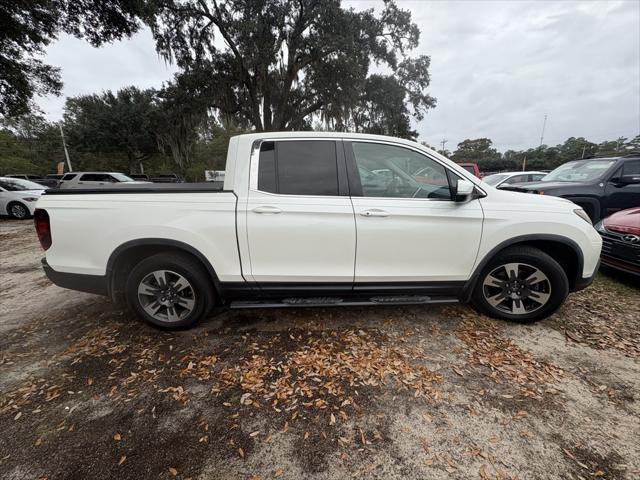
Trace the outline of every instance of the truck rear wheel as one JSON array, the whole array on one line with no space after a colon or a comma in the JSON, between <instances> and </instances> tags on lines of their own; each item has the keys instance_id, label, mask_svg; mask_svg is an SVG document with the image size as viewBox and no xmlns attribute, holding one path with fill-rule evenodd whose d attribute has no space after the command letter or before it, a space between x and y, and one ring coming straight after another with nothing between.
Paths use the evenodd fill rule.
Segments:
<instances>
[{"instance_id":1,"label":"truck rear wheel","mask_svg":"<svg viewBox=\"0 0 640 480\"><path fill-rule=\"evenodd\" d=\"M481 272L472 297L472 303L480 312L495 318L521 322L529 322L546 318L557 310L563 303L569 292L569 285L566 274L561 266L551 257L539 249L528 247L511 247L498 254Z\"/></svg>"},{"instance_id":2,"label":"truck rear wheel","mask_svg":"<svg viewBox=\"0 0 640 480\"><path fill-rule=\"evenodd\" d=\"M199 262L188 255L170 252L153 255L139 262L132 270L126 281L126 295L128 304L141 318L158 327L168 329L174 329L192 326L203 318L214 305L213 289L207 272Z\"/></svg>"}]
</instances>

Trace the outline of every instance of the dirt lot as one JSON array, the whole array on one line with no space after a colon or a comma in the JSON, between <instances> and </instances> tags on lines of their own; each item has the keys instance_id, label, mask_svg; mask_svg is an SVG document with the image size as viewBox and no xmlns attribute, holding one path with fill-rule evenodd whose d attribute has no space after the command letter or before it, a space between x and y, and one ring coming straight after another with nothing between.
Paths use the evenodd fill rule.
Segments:
<instances>
[{"instance_id":1,"label":"dirt lot","mask_svg":"<svg viewBox=\"0 0 640 480\"><path fill-rule=\"evenodd\" d=\"M534 325L518 325L489 320L464 307L398 307L245 311L221 310L195 329L174 333L161 332L116 309L106 298L60 289L46 280L38 263L42 255L30 222L0 221L0 478L99 479L194 479L478 478L640 478L640 291L632 278L600 275L592 288L571 296L562 310L552 318Z\"/></svg>"}]
</instances>

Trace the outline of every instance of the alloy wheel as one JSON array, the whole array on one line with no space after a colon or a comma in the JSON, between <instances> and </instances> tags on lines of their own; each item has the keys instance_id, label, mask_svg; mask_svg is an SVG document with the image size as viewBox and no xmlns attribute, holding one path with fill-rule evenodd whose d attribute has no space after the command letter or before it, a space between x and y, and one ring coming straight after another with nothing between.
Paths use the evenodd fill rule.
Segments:
<instances>
[{"instance_id":1,"label":"alloy wheel","mask_svg":"<svg viewBox=\"0 0 640 480\"><path fill-rule=\"evenodd\" d=\"M11 215L18 219L23 219L27 217L28 213L27 209L22 205L17 203L11 206Z\"/></svg>"},{"instance_id":2,"label":"alloy wheel","mask_svg":"<svg viewBox=\"0 0 640 480\"><path fill-rule=\"evenodd\" d=\"M508 263L499 266L492 270L483 280L483 295L487 303L499 311L513 315L522 315L529 314L538 310L548 303L551 296L551 283L547 276L539 269L531 265L523 263Z\"/></svg>"},{"instance_id":3,"label":"alloy wheel","mask_svg":"<svg viewBox=\"0 0 640 480\"><path fill-rule=\"evenodd\" d=\"M153 318L162 322L178 322L187 317L193 310L195 306L195 292L192 286L185 277L173 271L167 270L158 270L150 273L141 280L138 286L138 299L145 312Z\"/></svg>"}]
</instances>

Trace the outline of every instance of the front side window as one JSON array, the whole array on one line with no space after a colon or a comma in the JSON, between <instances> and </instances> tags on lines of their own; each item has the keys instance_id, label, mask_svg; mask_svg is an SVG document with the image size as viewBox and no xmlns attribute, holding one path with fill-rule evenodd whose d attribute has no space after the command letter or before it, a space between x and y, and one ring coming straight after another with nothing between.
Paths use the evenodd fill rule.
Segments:
<instances>
[{"instance_id":1,"label":"front side window","mask_svg":"<svg viewBox=\"0 0 640 480\"><path fill-rule=\"evenodd\" d=\"M640 175L640 161L631 161L624 163L622 169L622 175L625 176L631 176Z\"/></svg>"},{"instance_id":2,"label":"front side window","mask_svg":"<svg viewBox=\"0 0 640 480\"><path fill-rule=\"evenodd\" d=\"M338 174L336 150L336 143L332 141L302 140L298 141L263 142L260 149L258 172L258 190L271 193L294 195L309 195L338 196Z\"/></svg>"},{"instance_id":3,"label":"front side window","mask_svg":"<svg viewBox=\"0 0 640 480\"><path fill-rule=\"evenodd\" d=\"M352 146L356 164L362 186L363 196L372 197L451 199L450 190L446 170L442 165L426 156L409 149L390 145L360 142L353 142Z\"/></svg>"},{"instance_id":4,"label":"front side window","mask_svg":"<svg viewBox=\"0 0 640 480\"><path fill-rule=\"evenodd\" d=\"M517 183L526 182L528 181L528 175L516 175L511 177L503 183L507 184L513 184Z\"/></svg>"},{"instance_id":5,"label":"front side window","mask_svg":"<svg viewBox=\"0 0 640 480\"><path fill-rule=\"evenodd\" d=\"M72 174L65 174L62 178L62 180L67 181L72 179L76 177L76 174L70 173Z\"/></svg>"}]
</instances>

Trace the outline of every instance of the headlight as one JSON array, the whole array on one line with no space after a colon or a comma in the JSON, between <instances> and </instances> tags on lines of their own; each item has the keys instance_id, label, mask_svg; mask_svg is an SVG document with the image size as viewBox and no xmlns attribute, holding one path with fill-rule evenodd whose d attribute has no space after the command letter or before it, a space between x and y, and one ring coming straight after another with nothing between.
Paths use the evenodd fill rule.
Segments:
<instances>
[{"instance_id":1,"label":"headlight","mask_svg":"<svg viewBox=\"0 0 640 480\"><path fill-rule=\"evenodd\" d=\"M592 225L592 222L590 218L582 208L578 208L580 209L575 209L573 210L575 214L591 225Z\"/></svg>"},{"instance_id":2,"label":"headlight","mask_svg":"<svg viewBox=\"0 0 640 480\"><path fill-rule=\"evenodd\" d=\"M34 202L40 199L38 198L40 197L23 197L22 200L29 202Z\"/></svg>"}]
</instances>

